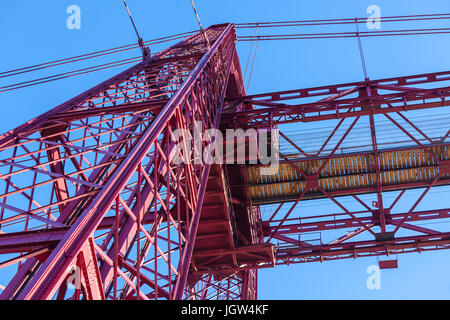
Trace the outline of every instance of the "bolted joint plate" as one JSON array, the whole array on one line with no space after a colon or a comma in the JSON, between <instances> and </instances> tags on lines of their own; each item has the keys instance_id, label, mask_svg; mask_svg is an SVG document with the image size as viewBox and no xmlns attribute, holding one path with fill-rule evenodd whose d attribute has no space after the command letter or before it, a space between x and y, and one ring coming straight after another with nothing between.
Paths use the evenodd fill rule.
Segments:
<instances>
[{"instance_id":1,"label":"bolted joint plate","mask_svg":"<svg viewBox=\"0 0 450 320\"><path fill-rule=\"evenodd\" d=\"M450 160L443 160L439 162L439 172L442 174L446 175L450 175Z\"/></svg>"},{"instance_id":2,"label":"bolted joint plate","mask_svg":"<svg viewBox=\"0 0 450 320\"><path fill-rule=\"evenodd\" d=\"M377 209L372 211L372 218L374 222L378 225L379 225L380 221L380 216L381 210L379 209ZM384 216L387 220L391 219L391 213L389 208L384 208L383 211Z\"/></svg>"},{"instance_id":3,"label":"bolted joint plate","mask_svg":"<svg viewBox=\"0 0 450 320\"><path fill-rule=\"evenodd\" d=\"M318 187L319 187L319 182L318 175L310 175L305 177L306 187L306 189L311 190L309 189L314 189Z\"/></svg>"},{"instance_id":4,"label":"bolted joint plate","mask_svg":"<svg viewBox=\"0 0 450 320\"><path fill-rule=\"evenodd\" d=\"M378 242L393 241L395 239L395 235L394 232L386 232L384 233L379 233L375 234L375 240Z\"/></svg>"}]
</instances>

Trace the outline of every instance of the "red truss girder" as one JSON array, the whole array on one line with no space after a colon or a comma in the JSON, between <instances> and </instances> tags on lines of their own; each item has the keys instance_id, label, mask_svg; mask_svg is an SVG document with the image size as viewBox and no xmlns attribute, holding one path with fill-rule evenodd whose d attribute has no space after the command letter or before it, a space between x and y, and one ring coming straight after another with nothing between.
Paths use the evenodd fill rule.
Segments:
<instances>
[{"instance_id":1,"label":"red truss girder","mask_svg":"<svg viewBox=\"0 0 450 320\"><path fill-rule=\"evenodd\" d=\"M450 179L448 168L450 144L437 141L426 145L419 144L415 146L401 147L379 150L376 155L371 151L365 151L337 155L329 154L318 157L314 155L305 155L303 158L280 160L281 170L288 168L299 173L295 177L285 176L274 179L260 180L252 183L249 188L276 188L285 183L303 183L312 185L303 199L327 198L327 195L316 188L316 183L326 190L329 195L336 197L367 193L383 192L428 187L437 176L434 186L450 185ZM261 198L257 196L253 196L253 203L257 205L292 201L296 200L303 189L309 187L304 185L297 191L287 192L272 196L268 195ZM349 178L364 179L369 181L345 185ZM413 172L418 173L417 177L408 179L407 175ZM249 167L253 169L258 169L263 166L258 165ZM424 172L426 170L427 175L419 175ZM377 163L384 159L384 164ZM309 173L305 172L304 168L308 168Z\"/></svg>"},{"instance_id":2,"label":"red truss girder","mask_svg":"<svg viewBox=\"0 0 450 320\"><path fill-rule=\"evenodd\" d=\"M239 70L235 47L235 31L231 24L209 27L205 32L211 47L207 48L202 35L197 34L155 55L73 99L53 109L0 137L0 180L5 188L0 200L0 232L3 243L1 253L23 252L0 263L0 268L16 264L18 269L1 294L0 299L159 299L219 299L256 298L256 271L233 272L226 275L206 275L193 281L190 276L191 260L210 164L172 165L174 145L171 138L175 129L184 129L193 135L195 121L201 121L205 129L218 128L231 70ZM67 282L73 277L78 277L80 285L71 292Z\"/></svg>"},{"instance_id":3,"label":"red truss girder","mask_svg":"<svg viewBox=\"0 0 450 320\"><path fill-rule=\"evenodd\" d=\"M358 223L354 219L346 218L347 214L341 213L343 214L335 214L316 216L312 216L303 218L291 219L287 219L285 224L280 227L277 232L278 234L283 235L302 233L350 228L354 228L358 227ZM439 210L416 211L414 216L408 216L409 213L401 213L391 214L385 209L385 213L387 216L387 223L392 224L401 222L406 217L408 217L407 222L425 221L439 219L445 219L450 218L450 209L437 209ZM369 211L353 212L354 216L358 216L359 220L365 224L379 224L379 213L378 209L373 211ZM276 225L281 221L277 220L272 220L272 221L263 222L263 226L265 235L268 235L275 231ZM424 228L418 229L425 233L434 234L440 233Z\"/></svg>"},{"instance_id":4,"label":"red truss girder","mask_svg":"<svg viewBox=\"0 0 450 320\"><path fill-rule=\"evenodd\" d=\"M277 264L322 261L338 259L444 249L450 248L450 241L447 233L423 227L413 223L424 220L449 218L447 209L424 211L416 211L419 205L434 186L449 186L448 143L450 128L441 128L446 132L440 137L430 137L407 115L409 111L434 108L444 108L450 105L450 71L303 89L254 95L228 101L228 110L223 116L222 125L238 127L266 127L279 126L281 138L295 150L295 154L280 154L281 171L272 176L258 176L257 172L261 165L248 167L250 195L255 204L280 204L274 207L269 219L262 222L265 239L277 246ZM317 150L307 152L283 131L283 125L298 122L326 121L333 120L337 123L330 131L329 136ZM382 147L377 139L376 114L381 116L408 138L409 145ZM303 201L318 198L327 199L341 209L342 213L322 216L310 215L293 218L297 207L302 205ZM343 153L340 148L358 121L364 117L368 119L367 133L370 141L363 151ZM304 236L332 230L342 230L347 231L340 237L323 245L320 235L320 244L309 243ZM411 201L409 212L396 213L394 207L409 189L419 190L419 198ZM341 200L343 196L353 197L354 203L366 207L366 211L351 211ZM361 200L358 195L364 193L375 193L377 209ZM390 207L385 207L384 192L400 192ZM339 138L336 133L346 119L352 123ZM391 158L402 155L420 155L420 161ZM353 238L364 233L374 240L349 242ZM421 234L401 237L396 232L400 230ZM400 123L396 118L401 118L409 127ZM280 209L288 202L286 212ZM331 146L332 138L338 142Z\"/></svg>"},{"instance_id":5,"label":"red truss girder","mask_svg":"<svg viewBox=\"0 0 450 320\"><path fill-rule=\"evenodd\" d=\"M365 257L387 255L394 255L402 253L422 252L436 250L450 249L450 233L441 233L434 235L430 235L402 237L389 241L379 241L373 240L325 245L305 246L301 247L297 246L278 248L277 264L305 263L306 262L321 262L331 260Z\"/></svg>"},{"instance_id":6,"label":"red truss girder","mask_svg":"<svg viewBox=\"0 0 450 320\"><path fill-rule=\"evenodd\" d=\"M254 109L247 108L243 109L237 108L238 111L225 113L223 117L223 123L232 125L237 123L254 127L259 126L277 125L285 123L317 121L361 116L373 114L383 114L395 112L441 107L450 105L450 87L418 88L410 86L439 83L450 80L450 70L445 72L433 73L402 77L351 83L278 92L248 96L236 101L230 101L230 105L253 105ZM317 102L302 103L302 99L310 98L318 98ZM356 93L358 97L350 97ZM293 99L291 104L285 103Z\"/></svg>"},{"instance_id":7,"label":"red truss girder","mask_svg":"<svg viewBox=\"0 0 450 320\"><path fill-rule=\"evenodd\" d=\"M242 77L234 43L235 33L232 24L214 26L205 31L211 47L209 49L202 34L196 34L0 137L0 187L5 191L0 195L0 254L9 254L0 262L0 272L12 266L18 267L15 274L0 294L0 299L257 299L257 269L280 264L321 261L450 248L450 234L413 224L416 221L450 218L448 209L417 211L416 209L433 186L448 185L449 160L433 152L434 145L446 146L450 131L438 141L429 138L405 114L409 111L450 106L450 87L434 84L450 80L450 71L241 97ZM251 242L241 235L240 241L227 234L231 249L204 250L194 247L198 229L203 230L211 221L200 220L211 165L187 163L175 166L171 161L176 146L172 140L174 129L184 129L194 136L195 122L200 121L204 129L239 127L272 127L294 122L339 120L339 123L316 154L305 153L288 135L280 135L297 149L301 159L281 154L282 162L295 168L304 189L296 193L286 214L276 215L283 204L260 226L258 220L250 223ZM374 115L382 114L410 138L413 148L420 149L428 162L425 166L434 166L437 175L421 182L383 185L383 169L377 158L385 151L379 150ZM348 190L329 191L319 182L323 171L336 158L339 147L361 117L368 116L372 150L366 155L372 158L373 185ZM292 218L295 208L311 195L329 199L344 212L331 215ZM251 196L246 194L253 188L247 176L228 187L245 194L245 197L230 199L230 212L259 212L258 207L251 207ZM327 230L353 229L330 243L316 245L294 237ZM396 213L393 209L408 188L423 188L420 196L405 213ZM352 124L331 151L325 148L346 118L354 118ZM352 212L341 203L340 196L351 196L368 210ZM379 209L372 209L357 196L358 193L376 193ZM394 112L423 137L420 141L391 116ZM389 208L383 204L383 192L401 191ZM307 172L295 163L318 161L316 172ZM348 242L365 231L376 239ZM398 229L418 232L420 235L396 237ZM75 279L78 284L72 292L69 281ZM243 239L249 244L232 247ZM232 260L220 266L213 263ZM197 269L196 261L206 269ZM275 258L273 243L278 245ZM201 235L204 241L211 233ZM280 198L270 202L286 202ZM195 144L188 151L195 153ZM374 228L379 227L381 232L375 233Z\"/></svg>"}]
</instances>

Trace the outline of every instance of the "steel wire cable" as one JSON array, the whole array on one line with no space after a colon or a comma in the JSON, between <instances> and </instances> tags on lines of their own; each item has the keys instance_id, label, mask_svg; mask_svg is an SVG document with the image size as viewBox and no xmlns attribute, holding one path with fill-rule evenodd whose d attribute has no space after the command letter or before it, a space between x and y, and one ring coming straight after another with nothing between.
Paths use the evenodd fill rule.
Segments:
<instances>
[{"instance_id":1,"label":"steel wire cable","mask_svg":"<svg viewBox=\"0 0 450 320\"><path fill-rule=\"evenodd\" d=\"M16 90L24 88L54 81L77 76L90 73L108 69L117 67L133 63L136 63L140 61L140 57L138 58L132 58L120 60L108 63L85 68L54 75L49 76L28 81L22 82L0 87L0 93L10 91Z\"/></svg>"},{"instance_id":2,"label":"steel wire cable","mask_svg":"<svg viewBox=\"0 0 450 320\"><path fill-rule=\"evenodd\" d=\"M16 75L40 70L72 63L105 56L139 48L139 46L135 44L131 44L108 49L102 50L84 54L62 59L47 62L26 67L19 68L6 71L0 72L0 78L4 78ZM195 33L195 31L187 32L155 39L144 42L147 45L154 45L181 39L188 35Z\"/></svg>"},{"instance_id":3,"label":"steel wire cable","mask_svg":"<svg viewBox=\"0 0 450 320\"><path fill-rule=\"evenodd\" d=\"M311 33L289 34L271 34L252 36L253 35L245 36L237 36L238 41L252 41L256 40L265 41L290 40L326 39L352 38L363 37L365 38L370 37L376 37L399 36L422 35L445 34L450 34L450 28L427 28L423 29L413 29L391 30L360 32L350 32L324 33Z\"/></svg>"},{"instance_id":4,"label":"steel wire cable","mask_svg":"<svg viewBox=\"0 0 450 320\"><path fill-rule=\"evenodd\" d=\"M39 64L7 71L0 72L0 78L13 75L17 72L24 71L40 67L46 67L57 63L58 65L67 62L69 63L79 61L78 59L88 59L96 57L100 55L106 55L133 49L139 48L139 46L135 44L126 45L117 47L93 52L62 59L47 62ZM355 19L332 19L330 20L316 20L294 21L271 22L241 23L235 24L237 28L258 28L258 25L262 27L270 26L275 23L282 24L285 26L293 26L292 23L296 23L311 22L331 23L334 21L340 21L340 23L353 24L355 23ZM434 14L432 15L415 15L407 16L387 17L381 18L380 22L392 21L388 19L397 18L410 18L412 19L394 20L397 21L411 21L437 19L450 19L450 14ZM150 40L143 42L147 45L152 45L170 41L176 40L183 36L195 33L197 31L189 31L191 32L186 32ZM365 22L368 18L357 18L357 23Z\"/></svg>"},{"instance_id":5,"label":"steel wire cable","mask_svg":"<svg viewBox=\"0 0 450 320\"><path fill-rule=\"evenodd\" d=\"M450 34L450 28L430 28L428 29L390 30L363 32L322 33L282 34L257 35L249 36L238 36L237 41L256 41L310 39L327 39L334 38L367 37L399 36L410 35L441 34ZM132 44L94 52L38 64L27 67L17 68L12 70L0 72L0 78L4 78L26 73L32 72L101 57L139 48L137 44ZM367 18L354 18L350 19L338 19L316 20L266 22L246 23L240 23L236 24L237 29L246 28L288 27L316 25L352 24L366 22ZM105 70L96 66L87 72L76 72L80 70L69 71L63 77L59 74L47 77L45 80L36 79L25 82L20 85L16 84L7 85L2 87L0 92L15 90L52 81L60 80L68 77L72 77L102 70ZM400 22L437 20L450 19L450 14L436 14L382 17L380 22ZM191 31L169 36L159 38L144 42L147 45L152 45L177 40L187 35L195 33L197 31ZM110 62L110 68L119 61Z\"/></svg>"},{"instance_id":6,"label":"steel wire cable","mask_svg":"<svg viewBox=\"0 0 450 320\"><path fill-rule=\"evenodd\" d=\"M417 127L417 124L421 124L429 122L435 124L437 120L441 120L445 123L449 123L446 121L450 120L450 113L439 113L441 114L427 116L426 119L423 115L419 116L411 116L407 118L411 121L414 120L414 123ZM321 126L316 128L312 128L302 129L302 133L299 133L298 130L282 130L283 133L294 133L299 135L306 131L307 132L313 131L314 133L325 132L325 133L330 131L316 131L319 130L332 130L337 126ZM387 120L380 120L376 121L376 127L383 127L393 125L393 123L386 119ZM431 125L435 128L437 126Z\"/></svg>"},{"instance_id":7,"label":"steel wire cable","mask_svg":"<svg viewBox=\"0 0 450 320\"><path fill-rule=\"evenodd\" d=\"M283 21L261 22L256 22L236 23L236 28L255 28L258 24L261 28L278 27L306 26L323 25L350 24L359 23L366 23L369 18L365 17L363 18L355 18L333 19L300 20ZM410 15L400 16L393 16L381 17L376 20L382 22L403 22L418 21L439 20L450 19L450 13L443 13L441 14Z\"/></svg>"}]
</instances>

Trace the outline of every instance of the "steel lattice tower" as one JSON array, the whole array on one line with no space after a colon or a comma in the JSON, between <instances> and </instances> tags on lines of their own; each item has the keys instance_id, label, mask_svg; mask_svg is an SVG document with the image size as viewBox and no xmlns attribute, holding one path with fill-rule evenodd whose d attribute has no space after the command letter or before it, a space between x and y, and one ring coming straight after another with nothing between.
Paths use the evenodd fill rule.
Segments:
<instances>
[{"instance_id":1,"label":"steel lattice tower","mask_svg":"<svg viewBox=\"0 0 450 320\"><path fill-rule=\"evenodd\" d=\"M0 299L257 299L257 269L285 264L450 248L450 234L415 226L410 222L450 217L450 210L444 209L416 212L415 208L432 187L448 185L450 181L450 150L446 141L450 132L440 141L418 139L393 118L392 114L399 115L427 138L403 113L410 111L448 106L449 87L420 89L414 86L450 80L449 72L249 96L245 95L239 60L235 48L236 35L232 23L205 28L210 48L206 45L204 34L196 34L161 52L145 58L142 62L0 137L1 186L3 190L0 201L0 253L7 259L0 263L1 268L14 268ZM209 164L201 162L172 163L177 150L172 138L178 128L194 136L199 122L204 130L232 128L273 128L286 123L324 121L331 119L339 121L318 154L308 154L282 133L279 133L299 151L297 159L281 154L281 169L270 177L262 178L259 173L260 165L237 165ZM378 148L374 118L381 115L388 118L409 136L414 144L386 150ZM339 206L343 213L314 220L290 219L290 215L300 201L325 197ZM342 154L336 152L361 118L367 118L372 148L364 152ZM296 235L314 231L340 230L346 228L357 229L327 244L316 244L294 239ZM423 194L407 213L393 213L394 206L408 189L424 188ZM368 210L353 212L340 203L341 196L352 196ZM348 118L352 122L334 147L324 148ZM269 220L262 221L259 205L280 204ZM357 195L371 193L376 194L378 209L369 208ZM388 207L383 204L383 192L400 191L398 198ZM347 242L363 232L371 233L375 240ZM395 236L400 227L423 234L403 237ZM185 150L191 155L207 144L203 141L200 146L185 144ZM281 218L277 214L284 203L294 203ZM75 291L69 290L68 283L75 283ZM319 100L299 103L302 98ZM386 226L396 226L389 232Z\"/></svg>"}]
</instances>

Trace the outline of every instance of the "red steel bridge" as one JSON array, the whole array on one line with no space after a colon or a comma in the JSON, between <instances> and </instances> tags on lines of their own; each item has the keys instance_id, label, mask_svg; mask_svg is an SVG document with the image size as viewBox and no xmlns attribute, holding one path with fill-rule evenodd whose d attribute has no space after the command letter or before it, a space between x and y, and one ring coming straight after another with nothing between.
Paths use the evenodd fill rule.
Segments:
<instances>
[{"instance_id":1,"label":"red steel bridge","mask_svg":"<svg viewBox=\"0 0 450 320\"><path fill-rule=\"evenodd\" d=\"M240 64L235 45L236 35L233 23L213 26L143 60L136 65L57 107L0 136L0 299L257 299L257 270L287 264L376 256L396 256L401 253L421 252L450 248L450 233L424 227L422 222L450 219L450 208L424 209L421 205L432 190L438 190L444 199L450 180L450 122L438 125L439 114L445 114L450 104L450 71L246 96ZM241 163L227 164L187 161L181 164L173 163L175 144L172 138L177 128L193 134L199 121L205 129L265 129L275 133L280 144L279 165L274 169L248 158ZM326 212L325 200L335 206L336 211ZM188 153L193 155L196 145L186 145ZM277 139L267 139L267 145L274 145ZM243 136L249 146L253 137Z\"/></svg>"}]
</instances>

